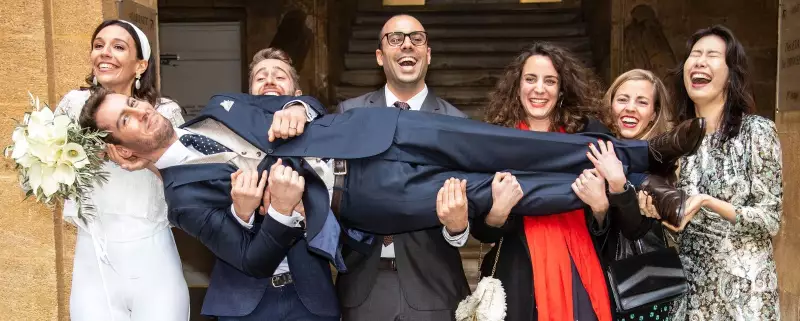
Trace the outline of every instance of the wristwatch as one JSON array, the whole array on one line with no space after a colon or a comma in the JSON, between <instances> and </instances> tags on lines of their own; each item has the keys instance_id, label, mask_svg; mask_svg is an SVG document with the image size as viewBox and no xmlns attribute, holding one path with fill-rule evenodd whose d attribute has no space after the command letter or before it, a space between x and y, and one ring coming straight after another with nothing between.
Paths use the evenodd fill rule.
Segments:
<instances>
[{"instance_id":1,"label":"wristwatch","mask_svg":"<svg viewBox=\"0 0 800 321\"><path fill-rule=\"evenodd\" d=\"M633 189L635 193L635 186L629 181L626 180L626 181L623 186L624 188L621 192L617 193L613 193L609 191L609 194L622 194L626 192L630 189Z\"/></svg>"}]
</instances>

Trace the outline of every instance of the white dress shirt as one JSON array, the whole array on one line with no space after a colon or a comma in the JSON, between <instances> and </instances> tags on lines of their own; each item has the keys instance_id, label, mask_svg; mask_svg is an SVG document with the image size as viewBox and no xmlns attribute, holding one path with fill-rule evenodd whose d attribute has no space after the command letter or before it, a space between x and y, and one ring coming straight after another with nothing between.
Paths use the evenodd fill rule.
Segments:
<instances>
[{"instance_id":1,"label":"white dress shirt","mask_svg":"<svg viewBox=\"0 0 800 321\"><path fill-rule=\"evenodd\" d=\"M467 242L469 234L469 223L466 229L463 233L453 236L451 236L443 226L442 233L448 243L455 247L463 247ZM422 90L407 101L405 101L409 106L411 110L419 111L421 108L427 96L428 92L427 84L425 85ZM395 94L392 93L388 86L384 86L385 95L387 107L394 107L395 102L400 101ZM383 245L381 253L382 258L395 258L394 243L387 245ZM375 241L382 242L382 238L379 238Z\"/></svg>"}]
</instances>

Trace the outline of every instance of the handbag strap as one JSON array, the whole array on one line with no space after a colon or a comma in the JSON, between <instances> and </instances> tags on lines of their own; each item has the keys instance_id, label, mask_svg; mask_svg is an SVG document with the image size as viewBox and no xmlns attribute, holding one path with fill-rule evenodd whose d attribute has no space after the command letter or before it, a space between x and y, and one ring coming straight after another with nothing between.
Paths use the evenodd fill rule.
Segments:
<instances>
[{"instance_id":1,"label":"handbag strap","mask_svg":"<svg viewBox=\"0 0 800 321\"><path fill-rule=\"evenodd\" d=\"M496 270L497 263L499 259L500 252L503 241L502 237L499 242L498 242L496 254L491 273L490 277L494 277ZM478 281L480 281L481 277L480 272L482 264L482 258L483 260L482 253L482 248L483 244L481 241L479 248L478 269L479 273L478 274Z\"/></svg>"},{"instance_id":2,"label":"handbag strap","mask_svg":"<svg viewBox=\"0 0 800 321\"><path fill-rule=\"evenodd\" d=\"M499 259L500 252L503 241L503 238L501 238L498 244L498 248L496 252L495 261L494 259L493 266L491 276L492 277L494 277L496 270L497 263Z\"/></svg>"}]
</instances>

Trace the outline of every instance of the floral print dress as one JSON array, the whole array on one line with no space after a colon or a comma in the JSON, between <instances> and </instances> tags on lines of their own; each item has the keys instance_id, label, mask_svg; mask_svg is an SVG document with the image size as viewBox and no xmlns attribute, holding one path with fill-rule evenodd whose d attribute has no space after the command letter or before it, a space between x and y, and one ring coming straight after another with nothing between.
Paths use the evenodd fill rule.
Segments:
<instances>
[{"instance_id":1,"label":"floral print dress","mask_svg":"<svg viewBox=\"0 0 800 321\"><path fill-rule=\"evenodd\" d=\"M740 133L723 144L718 143L720 134L707 134L696 154L682 158L678 187L691 195L703 193L732 204L736 212L736 223L732 223L703 207L695 216L679 237L680 255L688 278L689 290L685 298L676 303L672 320L780 320L776 268L771 237L778 232L782 214L782 168L780 144L774 122L759 116L747 115L743 118Z\"/></svg>"}]
</instances>

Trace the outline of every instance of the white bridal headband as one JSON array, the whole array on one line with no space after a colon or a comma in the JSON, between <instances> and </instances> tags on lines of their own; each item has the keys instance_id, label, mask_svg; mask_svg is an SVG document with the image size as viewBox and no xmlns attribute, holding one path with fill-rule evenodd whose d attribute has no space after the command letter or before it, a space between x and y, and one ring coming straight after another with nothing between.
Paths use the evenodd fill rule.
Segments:
<instances>
[{"instance_id":1,"label":"white bridal headband","mask_svg":"<svg viewBox=\"0 0 800 321\"><path fill-rule=\"evenodd\" d=\"M140 45L142 52L142 56L145 61L149 61L149 59L151 54L151 50L148 38L147 37L142 30L132 23L125 20L118 20L125 23L126 23L132 27L136 31L138 39L139 39Z\"/></svg>"}]
</instances>

